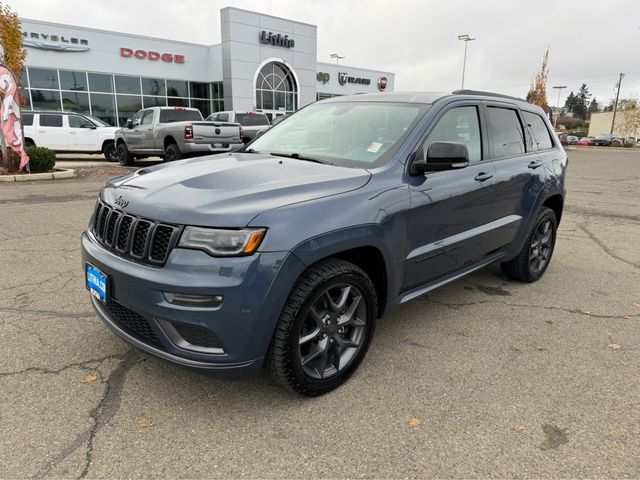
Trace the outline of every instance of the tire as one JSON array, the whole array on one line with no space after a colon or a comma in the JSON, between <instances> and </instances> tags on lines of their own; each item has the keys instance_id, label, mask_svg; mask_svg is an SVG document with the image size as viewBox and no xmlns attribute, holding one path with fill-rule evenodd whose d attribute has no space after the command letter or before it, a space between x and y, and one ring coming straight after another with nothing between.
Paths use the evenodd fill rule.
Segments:
<instances>
[{"instance_id":1,"label":"tire","mask_svg":"<svg viewBox=\"0 0 640 480\"><path fill-rule=\"evenodd\" d=\"M30 147L35 146L35 142L31 139L30 138L26 138L24 144L25 142L25 147Z\"/></svg>"},{"instance_id":2,"label":"tire","mask_svg":"<svg viewBox=\"0 0 640 480\"><path fill-rule=\"evenodd\" d=\"M352 263L335 258L322 261L311 267L301 276L292 290L279 318L267 359L267 364L273 379L282 386L299 394L310 397L322 395L340 386L354 373L366 354L373 336L377 314L377 296L373 283L364 271Z\"/></svg>"},{"instance_id":3,"label":"tire","mask_svg":"<svg viewBox=\"0 0 640 480\"><path fill-rule=\"evenodd\" d=\"M105 145L102 152L106 160L110 162L118 162L119 160L118 154L115 146L115 142L109 142L105 144Z\"/></svg>"},{"instance_id":4,"label":"tire","mask_svg":"<svg viewBox=\"0 0 640 480\"><path fill-rule=\"evenodd\" d=\"M123 142L117 146L117 150L118 160L121 166L129 166L133 165L134 161L134 157L128 150L127 145Z\"/></svg>"},{"instance_id":5,"label":"tire","mask_svg":"<svg viewBox=\"0 0 640 480\"><path fill-rule=\"evenodd\" d=\"M169 162L181 159L182 158L182 154L177 144L170 144L166 146L165 151L164 161Z\"/></svg>"},{"instance_id":6,"label":"tire","mask_svg":"<svg viewBox=\"0 0 640 480\"><path fill-rule=\"evenodd\" d=\"M554 250L557 231L557 220L554 211L546 207L542 207L522 249L517 256L512 261L501 263L501 271L508 277L515 280L525 282L534 282L541 278L545 272L550 262Z\"/></svg>"}]
</instances>

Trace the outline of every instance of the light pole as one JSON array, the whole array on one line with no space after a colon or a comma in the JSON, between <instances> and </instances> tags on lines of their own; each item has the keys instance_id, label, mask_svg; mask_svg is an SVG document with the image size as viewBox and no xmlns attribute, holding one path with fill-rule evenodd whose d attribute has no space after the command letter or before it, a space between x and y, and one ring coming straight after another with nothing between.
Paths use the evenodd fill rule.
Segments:
<instances>
[{"instance_id":1,"label":"light pole","mask_svg":"<svg viewBox=\"0 0 640 480\"><path fill-rule=\"evenodd\" d=\"M559 104L562 90L567 88L567 86L561 86L563 85L559 86L555 86L551 87L558 90L558 94L557 107L556 115L554 118L554 130L556 129L557 123L557 119L559 115L558 111L559 109Z\"/></svg>"},{"instance_id":2,"label":"light pole","mask_svg":"<svg viewBox=\"0 0 640 480\"><path fill-rule=\"evenodd\" d=\"M458 40L464 41L465 43L464 56L463 65L462 78L461 89L464 89L464 84L466 65L467 49L467 45L469 41L473 41L477 39L475 38L471 38L468 34L464 34L462 35L458 35Z\"/></svg>"},{"instance_id":3,"label":"light pole","mask_svg":"<svg viewBox=\"0 0 640 480\"><path fill-rule=\"evenodd\" d=\"M331 53L330 56L330 58L332 58L336 60L336 64L340 63L339 62L339 60L346 58L345 56L341 56L337 53Z\"/></svg>"}]
</instances>

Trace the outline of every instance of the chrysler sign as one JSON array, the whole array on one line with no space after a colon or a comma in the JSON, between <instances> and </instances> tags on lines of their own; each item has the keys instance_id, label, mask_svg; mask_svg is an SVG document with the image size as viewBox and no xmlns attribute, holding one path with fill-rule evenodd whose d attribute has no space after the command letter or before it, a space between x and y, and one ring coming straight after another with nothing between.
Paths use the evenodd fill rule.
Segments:
<instances>
[{"instance_id":1,"label":"chrysler sign","mask_svg":"<svg viewBox=\"0 0 640 480\"><path fill-rule=\"evenodd\" d=\"M80 38L54 34L35 32L31 32L23 31L23 46L43 50L50 50L64 52L85 52L90 50L89 44L88 40Z\"/></svg>"}]
</instances>

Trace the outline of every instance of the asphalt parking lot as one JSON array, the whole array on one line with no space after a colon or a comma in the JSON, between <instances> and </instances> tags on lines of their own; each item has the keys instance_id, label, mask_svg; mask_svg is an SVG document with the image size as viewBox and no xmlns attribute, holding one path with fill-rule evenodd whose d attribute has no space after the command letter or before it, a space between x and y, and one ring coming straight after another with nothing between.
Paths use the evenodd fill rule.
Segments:
<instances>
[{"instance_id":1,"label":"asphalt parking lot","mask_svg":"<svg viewBox=\"0 0 640 480\"><path fill-rule=\"evenodd\" d=\"M569 151L568 196L552 263L542 281L527 285L508 281L493 266L398 308L380 322L370 351L356 376L335 392L312 400L291 395L263 378L228 383L194 374L139 353L114 336L92 313L80 263L79 236L85 227L101 184L123 168L104 166L67 181L5 184L0 192L0 477L247 477L258 478L325 477L444 477L640 477L640 151L594 149Z\"/></svg>"}]
</instances>

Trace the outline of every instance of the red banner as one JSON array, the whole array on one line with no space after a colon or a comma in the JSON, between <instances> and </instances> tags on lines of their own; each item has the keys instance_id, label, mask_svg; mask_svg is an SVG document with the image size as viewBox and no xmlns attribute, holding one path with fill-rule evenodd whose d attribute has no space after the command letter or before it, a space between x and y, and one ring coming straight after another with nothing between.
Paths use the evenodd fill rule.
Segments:
<instances>
[{"instance_id":1,"label":"red banner","mask_svg":"<svg viewBox=\"0 0 640 480\"><path fill-rule=\"evenodd\" d=\"M20 156L20 165L19 170L22 171L29 162L29 158L24 149L23 133L21 121L21 116L18 93L18 85L12 72L5 65L0 65L0 91L3 95L2 103L0 105L0 126L6 142L8 146Z\"/></svg>"}]
</instances>

